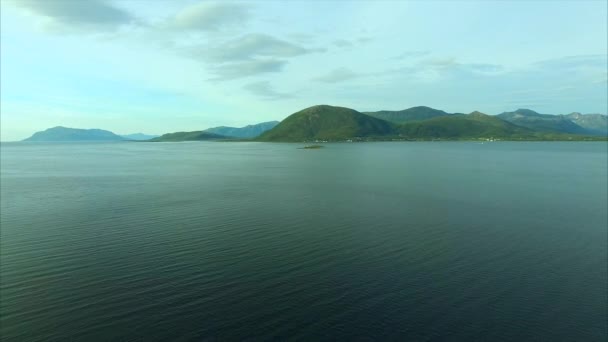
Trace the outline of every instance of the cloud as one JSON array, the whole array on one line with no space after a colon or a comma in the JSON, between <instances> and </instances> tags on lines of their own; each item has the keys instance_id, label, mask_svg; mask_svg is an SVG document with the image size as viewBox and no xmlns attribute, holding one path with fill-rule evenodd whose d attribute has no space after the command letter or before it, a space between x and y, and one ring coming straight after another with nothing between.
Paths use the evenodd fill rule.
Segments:
<instances>
[{"instance_id":1,"label":"cloud","mask_svg":"<svg viewBox=\"0 0 608 342\"><path fill-rule=\"evenodd\" d=\"M210 69L217 77L213 79L217 81L234 79L252 76L259 74L276 72L280 72L287 63L288 61L272 59L262 59L260 60L255 60L221 64Z\"/></svg>"},{"instance_id":2,"label":"cloud","mask_svg":"<svg viewBox=\"0 0 608 342\"><path fill-rule=\"evenodd\" d=\"M186 49L188 55L207 64L211 72L218 76L214 80L229 80L264 73L281 71L289 58L325 50L319 49L311 49L265 34L249 34L221 43L212 44Z\"/></svg>"},{"instance_id":3,"label":"cloud","mask_svg":"<svg viewBox=\"0 0 608 342\"><path fill-rule=\"evenodd\" d=\"M565 70L597 69L605 71L608 63L608 55L602 54L597 55L585 55L571 56L540 61L532 64L533 67L546 69L559 68Z\"/></svg>"},{"instance_id":4,"label":"cloud","mask_svg":"<svg viewBox=\"0 0 608 342\"><path fill-rule=\"evenodd\" d=\"M372 40L373 42L373 38L365 36L363 36L358 38L355 40L359 43L363 43L362 44L371 42Z\"/></svg>"},{"instance_id":5,"label":"cloud","mask_svg":"<svg viewBox=\"0 0 608 342\"><path fill-rule=\"evenodd\" d=\"M266 81L259 81L261 82L256 82L245 85L243 88L247 90L253 94L263 98L275 100L277 99L290 98L294 96L290 94L278 92L271 86L270 82Z\"/></svg>"},{"instance_id":6,"label":"cloud","mask_svg":"<svg viewBox=\"0 0 608 342\"><path fill-rule=\"evenodd\" d=\"M344 48L349 48L353 46L353 44L351 41L343 39L338 39L333 41L333 45Z\"/></svg>"},{"instance_id":7,"label":"cloud","mask_svg":"<svg viewBox=\"0 0 608 342\"><path fill-rule=\"evenodd\" d=\"M354 47L358 45L362 45L372 41L374 39L367 37L358 37L360 38L352 39L337 39L332 42L333 45L340 48L350 48Z\"/></svg>"},{"instance_id":8,"label":"cloud","mask_svg":"<svg viewBox=\"0 0 608 342\"><path fill-rule=\"evenodd\" d=\"M427 59L419 62L413 69L423 72L452 73L468 73L487 74L489 75L499 73L504 71L504 67L498 64L482 63L462 63L454 58L448 57L450 58L443 58Z\"/></svg>"},{"instance_id":9,"label":"cloud","mask_svg":"<svg viewBox=\"0 0 608 342\"><path fill-rule=\"evenodd\" d=\"M408 50L392 58L395 59L406 59L422 57L430 54L430 51L426 50Z\"/></svg>"},{"instance_id":10,"label":"cloud","mask_svg":"<svg viewBox=\"0 0 608 342\"><path fill-rule=\"evenodd\" d=\"M414 80L426 83L430 83L448 79L464 81L479 77L488 77L501 75L508 72L504 66L496 64L486 63L463 63L452 57L443 57L439 58L429 58L413 61L407 65L395 68L391 68L378 73L376 75L392 78L408 77Z\"/></svg>"},{"instance_id":11,"label":"cloud","mask_svg":"<svg viewBox=\"0 0 608 342\"><path fill-rule=\"evenodd\" d=\"M297 41L304 43L309 43L314 41L316 37L316 35L309 33L303 33L299 32L301 33L292 33L288 35L288 36Z\"/></svg>"},{"instance_id":12,"label":"cloud","mask_svg":"<svg viewBox=\"0 0 608 342\"><path fill-rule=\"evenodd\" d=\"M460 65L456 60L457 59L450 57L446 57L448 58L437 58L427 59L420 62L419 65L422 66L430 68L437 68L441 69L446 68L452 68L456 67Z\"/></svg>"},{"instance_id":13,"label":"cloud","mask_svg":"<svg viewBox=\"0 0 608 342\"><path fill-rule=\"evenodd\" d=\"M249 34L212 47L206 47L197 51L204 58L211 61L217 61L221 62L232 61L249 60L258 57L279 57L284 58L289 57L293 57L321 50L317 49L308 49L296 44L264 34Z\"/></svg>"},{"instance_id":14,"label":"cloud","mask_svg":"<svg viewBox=\"0 0 608 342\"><path fill-rule=\"evenodd\" d=\"M326 83L336 83L345 81L353 79L362 76L356 73L349 69L345 68L339 68L332 71L325 75L315 78L316 81Z\"/></svg>"},{"instance_id":15,"label":"cloud","mask_svg":"<svg viewBox=\"0 0 608 342\"><path fill-rule=\"evenodd\" d=\"M501 65L494 64L476 63L472 63L468 64L460 64L460 68L461 67L470 71L479 73L490 74L503 72L506 69Z\"/></svg>"},{"instance_id":16,"label":"cloud","mask_svg":"<svg viewBox=\"0 0 608 342\"><path fill-rule=\"evenodd\" d=\"M50 0L46 1L24 0L20 0L11 2L33 14L43 17L52 23L70 27L109 28L114 28L121 25L132 23L136 20L131 14L114 6L107 1L101 0L73 1L75 0Z\"/></svg>"},{"instance_id":17,"label":"cloud","mask_svg":"<svg viewBox=\"0 0 608 342\"><path fill-rule=\"evenodd\" d=\"M608 55L601 54L599 55L583 55L558 58L540 61L532 64L520 70L517 70L518 73L527 74L532 74L555 77L556 74L565 80L577 81L588 84L606 84L608 74L606 70L608 63Z\"/></svg>"},{"instance_id":18,"label":"cloud","mask_svg":"<svg viewBox=\"0 0 608 342\"><path fill-rule=\"evenodd\" d=\"M241 25L251 18L251 6L245 4L233 3L217 3L201 2L182 9L168 23L168 28L187 30L214 31L224 27Z\"/></svg>"}]
</instances>

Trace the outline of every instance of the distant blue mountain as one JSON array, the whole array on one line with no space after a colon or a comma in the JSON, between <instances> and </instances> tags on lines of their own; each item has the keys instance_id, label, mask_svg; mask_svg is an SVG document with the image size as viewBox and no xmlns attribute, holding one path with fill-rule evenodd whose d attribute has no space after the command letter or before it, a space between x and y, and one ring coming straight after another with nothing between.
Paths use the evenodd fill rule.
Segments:
<instances>
[{"instance_id":1,"label":"distant blue mountain","mask_svg":"<svg viewBox=\"0 0 608 342\"><path fill-rule=\"evenodd\" d=\"M80 129L57 126L46 130L34 133L31 137L23 140L24 141L50 142L59 141L67 142L68 141L124 141L124 138L109 131L98 129Z\"/></svg>"},{"instance_id":2,"label":"distant blue mountain","mask_svg":"<svg viewBox=\"0 0 608 342\"><path fill-rule=\"evenodd\" d=\"M228 137L243 138L252 138L256 137L269 130L275 127L279 122L277 121L270 121L257 124L245 126L240 128L223 126L216 127L205 130L207 132L217 134Z\"/></svg>"},{"instance_id":3,"label":"distant blue mountain","mask_svg":"<svg viewBox=\"0 0 608 342\"><path fill-rule=\"evenodd\" d=\"M588 130L592 134L608 136L608 116L600 114L583 114L576 112L563 116L569 119L573 122L582 127Z\"/></svg>"},{"instance_id":4,"label":"distant blue mountain","mask_svg":"<svg viewBox=\"0 0 608 342\"><path fill-rule=\"evenodd\" d=\"M136 133L132 134L122 135L122 137L128 140L137 140L139 141L148 140L159 137L161 135L151 135L140 133Z\"/></svg>"},{"instance_id":5,"label":"distant blue mountain","mask_svg":"<svg viewBox=\"0 0 608 342\"><path fill-rule=\"evenodd\" d=\"M500 113L497 117L520 126L544 132L552 132L576 134L589 135L608 135L608 118L606 115L594 114L588 114L572 113L568 115L563 115L541 114L529 109L517 109L517 111Z\"/></svg>"}]
</instances>

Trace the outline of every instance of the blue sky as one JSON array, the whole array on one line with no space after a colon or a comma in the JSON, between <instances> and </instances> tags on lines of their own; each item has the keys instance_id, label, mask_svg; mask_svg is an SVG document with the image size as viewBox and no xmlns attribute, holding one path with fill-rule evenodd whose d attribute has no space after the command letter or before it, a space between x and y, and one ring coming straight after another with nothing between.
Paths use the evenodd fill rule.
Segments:
<instances>
[{"instance_id":1,"label":"blue sky","mask_svg":"<svg viewBox=\"0 0 608 342\"><path fill-rule=\"evenodd\" d=\"M490 115L525 107L544 113L608 113L608 11L606 1L448 1L401 1L383 2L361 1L220 2L198 1L148 1L2 0L0 15L1 111L0 140L20 140L39 130L58 125L81 128L104 128L120 134L139 132L159 134L176 131L198 130L220 125L239 126L271 120L279 120L296 111L315 104L341 105L360 110L403 109L421 104L451 112L482 111Z\"/></svg>"}]
</instances>

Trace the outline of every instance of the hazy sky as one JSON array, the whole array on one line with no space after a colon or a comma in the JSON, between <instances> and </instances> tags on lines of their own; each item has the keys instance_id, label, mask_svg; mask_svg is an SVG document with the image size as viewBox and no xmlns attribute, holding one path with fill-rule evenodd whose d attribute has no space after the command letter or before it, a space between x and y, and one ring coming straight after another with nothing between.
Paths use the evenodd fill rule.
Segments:
<instances>
[{"instance_id":1,"label":"hazy sky","mask_svg":"<svg viewBox=\"0 0 608 342\"><path fill-rule=\"evenodd\" d=\"M375 2L369 1L212 2L204 1L1 0L1 97L1 140L24 139L35 131L58 125L81 128L104 128L120 134L137 132L154 133L202 129L219 125L238 126L281 118L313 104L341 105L359 110L402 109L422 104L450 112L469 112L476 110L492 114L524 107L544 113L606 113L608 109L608 30L606 1L472 1L468 2L412 1Z\"/></svg>"}]
</instances>

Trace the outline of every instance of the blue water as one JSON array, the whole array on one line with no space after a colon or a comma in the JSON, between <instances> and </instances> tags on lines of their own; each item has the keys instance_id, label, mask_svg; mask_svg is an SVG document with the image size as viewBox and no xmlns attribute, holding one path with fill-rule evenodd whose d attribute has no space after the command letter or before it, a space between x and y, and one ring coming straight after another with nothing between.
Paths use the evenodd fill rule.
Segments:
<instances>
[{"instance_id":1,"label":"blue water","mask_svg":"<svg viewBox=\"0 0 608 342\"><path fill-rule=\"evenodd\" d=\"M0 278L0 335L3 341L124 341L277 340L542 341L607 341L608 149L605 142L458 142L327 144L323 150L300 150L298 144L245 143L122 143L54 144L18 143L1 145Z\"/></svg>"}]
</instances>

